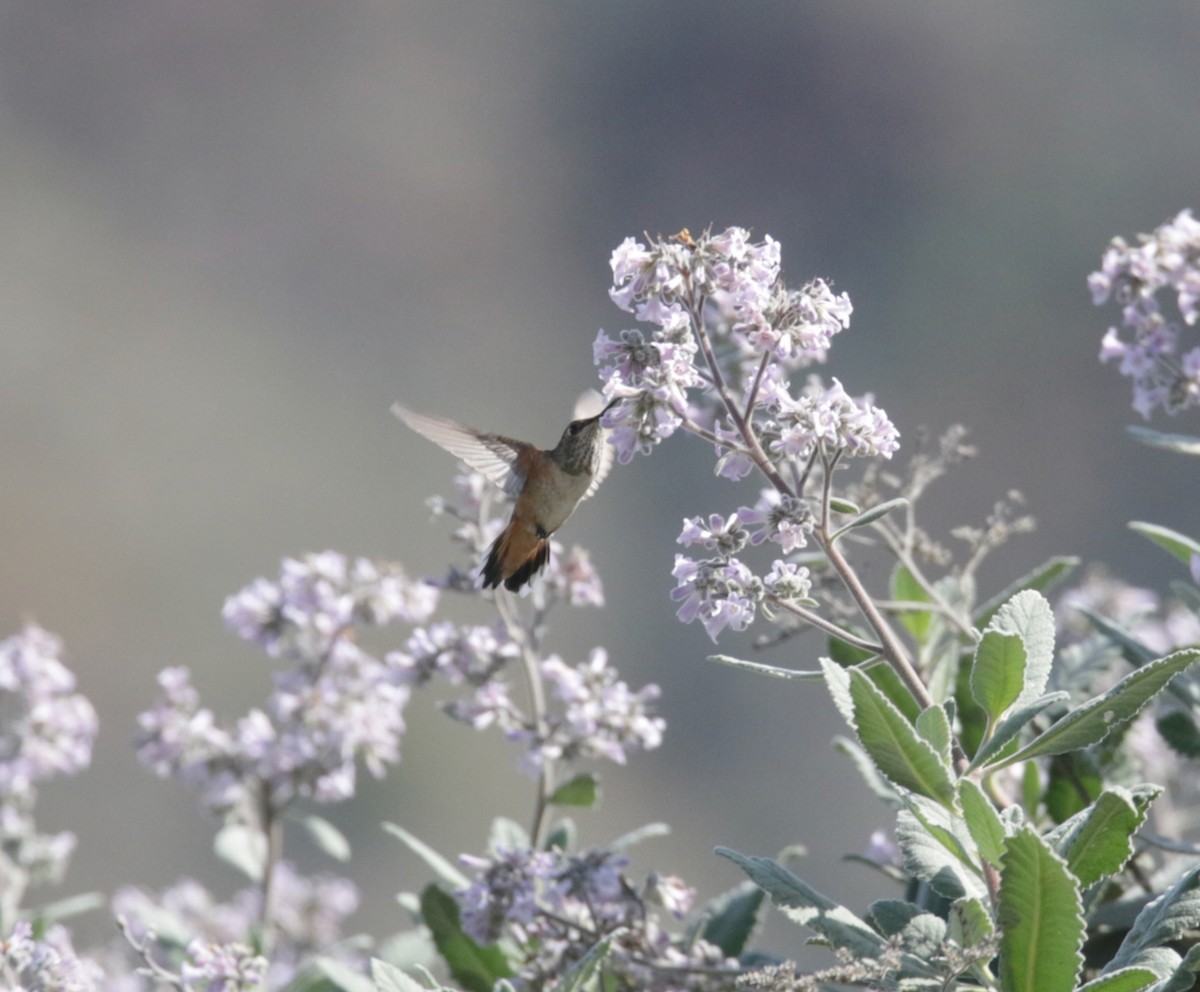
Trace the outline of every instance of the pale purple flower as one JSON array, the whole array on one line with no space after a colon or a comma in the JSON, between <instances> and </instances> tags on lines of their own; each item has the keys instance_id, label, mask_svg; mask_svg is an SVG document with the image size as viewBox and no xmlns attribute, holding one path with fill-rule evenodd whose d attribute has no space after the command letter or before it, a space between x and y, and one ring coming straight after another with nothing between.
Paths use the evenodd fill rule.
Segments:
<instances>
[{"instance_id":1,"label":"pale purple flower","mask_svg":"<svg viewBox=\"0 0 1200 992\"><path fill-rule=\"evenodd\" d=\"M562 599L574 607L591 606L600 607L604 605L604 594L603 585L598 572L593 565L589 551L579 546L573 546L568 554L564 555L561 546L554 540L550 562L543 574L542 581L535 590L535 595L552 596Z\"/></svg>"},{"instance_id":2,"label":"pale purple flower","mask_svg":"<svg viewBox=\"0 0 1200 992\"><path fill-rule=\"evenodd\" d=\"M302 658L319 661L352 624L384 625L398 620L411 623L424 622L436 606L438 592L431 584L410 581L399 566L360 558L351 560L339 553L328 551L298 559L284 559L277 582L259 578L227 601L222 612L228 626L240 636L260 645L272 657Z\"/></svg>"},{"instance_id":3,"label":"pale purple flower","mask_svg":"<svg viewBox=\"0 0 1200 992\"><path fill-rule=\"evenodd\" d=\"M796 563L775 560L770 571L763 580L764 592L784 601L802 601L808 599L812 583L809 569Z\"/></svg>"},{"instance_id":4,"label":"pale purple flower","mask_svg":"<svg viewBox=\"0 0 1200 992\"><path fill-rule=\"evenodd\" d=\"M863 852L862 857L879 865L891 865L899 867L901 863L901 857L900 852L893 838L886 832L882 830L874 830L870 836L867 847Z\"/></svg>"},{"instance_id":5,"label":"pale purple flower","mask_svg":"<svg viewBox=\"0 0 1200 992\"><path fill-rule=\"evenodd\" d=\"M285 565L279 621L268 642L255 637L269 651L294 656L295 665L276 673L273 691L265 707L253 709L231 729L218 725L211 711L201 706L186 669L167 669L158 676L162 699L139 716L138 759L157 775L174 777L201 788L205 805L220 813L255 798L264 787L269 801L279 808L299 796L327 803L348 798L354 791L356 762L361 759L372 776L382 777L388 766L399 761L404 709L411 690L395 679L393 669L346 638L342 629L325 623L337 614L364 624L408 615L412 602L394 586L395 572L325 554ZM283 634L285 626L300 637ZM311 625L305 618L324 617ZM234 597L245 606L249 598Z\"/></svg>"},{"instance_id":6,"label":"pale purple flower","mask_svg":"<svg viewBox=\"0 0 1200 992\"><path fill-rule=\"evenodd\" d=\"M261 923L262 889L257 884L239 890L226 902L217 901L202 885L188 878L158 893L127 887L117 891L112 901L113 916L123 919L131 937L140 945L149 947L157 960L167 959L184 940L196 940L206 948L225 948L253 940ZM263 987L283 988L314 954L330 955L354 967L362 966L362 951L344 940L345 920L358 909L359 895L356 886L347 879L329 875L301 876L287 860L276 863L271 881L270 914L275 940L270 969ZM190 965L203 970L210 958L207 951L190 959ZM213 961L223 960L218 949L213 951ZM189 972L196 979L203 978L201 971Z\"/></svg>"},{"instance_id":7,"label":"pale purple flower","mask_svg":"<svg viewBox=\"0 0 1200 992\"><path fill-rule=\"evenodd\" d=\"M469 699L453 701L444 705L445 712L453 718L469 724L476 730L485 730L493 726L509 732L516 732L523 737L527 735L529 726L528 720L511 699L507 684L497 679L492 679L478 687Z\"/></svg>"},{"instance_id":8,"label":"pale purple flower","mask_svg":"<svg viewBox=\"0 0 1200 992\"><path fill-rule=\"evenodd\" d=\"M680 877L672 875L659 875L654 873L647 880L645 893L677 919L683 919L691 909L695 898L696 890L687 884Z\"/></svg>"},{"instance_id":9,"label":"pale purple flower","mask_svg":"<svg viewBox=\"0 0 1200 992\"><path fill-rule=\"evenodd\" d=\"M733 513L727 519L718 514L711 514L706 522L699 517L685 518L682 531L676 542L688 548L697 543L708 550L726 556L736 555L747 543L748 535L742 524L739 513Z\"/></svg>"},{"instance_id":10,"label":"pale purple flower","mask_svg":"<svg viewBox=\"0 0 1200 992\"><path fill-rule=\"evenodd\" d=\"M1129 340L1122 339L1115 327L1106 332L1101 349L1101 361L1119 359L1120 374L1133 380L1133 407L1146 419L1159 407L1171 414L1200 403L1200 383L1195 362L1189 362L1178 355L1179 328L1160 311L1159 294L1174 293L1177 310L1185 325L1194 325L1200 312L1200 225L1187 209L1148 235L1139 235L1139 244L1133 247L1120 238L1113 239L1103 256L1100 270L1087 278L1094 304L1101 305L1113 296L1121 304L1123 328Z\"/></svg>"},{"instance_id":11,"label":"pale purple flower","mask_svg":"<svg viewBox=\"0 0 1200 992\"><path fill-rule=\"evenodd\" d=\"M743 563L735 558L698 561L677 554L673 571L677 584L671 595L673 600L682 602L676 615L684 624L699 619L714 642L726 626L742 631L752 622L757 603L762 593L762 584Z\"/></svg>"},{"instance_id":12,"label":"pale purple flower","mask_svg":"<svg viewBox=\"0 0 1200 992\"><path fill-rule=\"evenodd\" d=\"M582 957L599 938L622 928L621 938L613 942L606 966L620 986L653 992L678 992L711 984L706 974L714 968L732 968L736 962L724 958L716 948L691 934L677 938L661 927L653 905L663 905L673 916L681 917L690 907L693 891L678 878L653 875L639 888L626 879L627 857L614 851L598 848L570 854L558 849L543 851L501 849L484 858L461 855L460 862L475 873L473 883L457 892L464 929L479 943L492 943L507 936L524 957L518 978L523 986L540 987Z\"/></svg>"},{"instance_id":13,"label":"pale purple flower","mask_svg":"<svg viewBox=\"0 0 1200 992\"><path fill-rule=\"evenodd\" d=\"M189 943L181 970L181 977L186 986L206 992L251 992L262 987L268 964L267 959L254 953L246 944L237 943L220 945L207 942L201 939L195 939Z\"/></svg>"},{"instance_id":14,"label":"pale purple flower","mask_svg":"<svg viewBox=\"0 0 1200 992\"><path fill-rule=\"evenodd\" d=\"M766 488L761 491L759 500L754 507L741 507L737 512L738 521L748 529L750 544L757 545L767 540L779 545L785 555L807 546L808 538L815 528L816 520L807 500L788 494L781 494L776 488Z\"/></svg>"},{"instance_id":15,"label":"pale purple flower","mask_svg":"<svg viewBox=\"0 0 1200 992\"><path fill-rule=\"evenodd\" d=\"M470 625L462 627L444 620L429 626L415 628L402 651L389 653L385 659L395 679L404 684L421 685L436 674L442 676L452 685L469 684L477 686L485 683L520 654L520 648L500 622L490 626Z\"/></svg>"},{"instance_id":16,"label":"pale purple flower","mask_svg":"<svg viewBox=\"0 0 1200 992\"><path fill-rule=\"evenodd\" d=\"M457 892L456 897L460 905L463 929L479 944L490 944L496 941L508 925L529 926L539 913L538 896L554 868L556 857L553 853L526 849L502 849L495 852L492 858L484 859L463 855L459 857L464 866L475 870L477 874L471 885Z\"/></svg>"},{"instance_id":17,"label":"pale purple flower","mask_svg":"<svg viewBox=\"0 0 1200 992\"><path fill-rule=\"evenodd\" d=\"M40 939L34 939L31 924L26 920L18 920L13 925L12 932L0 941L0 976L7 977L16 983L10 987L17 992L24 990L31 992L92 992L102 987L105 978L97 964L85 957L78 956L72 946L69 934L61 925L50 926Z\"/></svg>"},{"instance_id":18,"label":"pale purple flower","mask_svg":"<svg viewBox=\"0 0 1200 992\"><path fill-rule=\"evenodd\" d=\"M5 717L0 722L0 805L31 803L36 783L58 776L74 774L88 766L97 729L97 716L89 700L76 690L76 678L60 659L63 646L59 638L32 623L21 633L0 642L0 703Z\"/></svg>"},{"instance_id":19,"label":"pale purple flower","mask_svg":"<svg viewBox=\"0 0 1200 992\"><path fill-rule=\"evenodd\" d=\"M769 446L783 456L804 461L818 445L824 450L841 450L851 455L875 456L890 458L899 447L899 434L882 409L874 406L869 395L858 399L848 395L839 380L832 378L832 385L826 388L818 376L811 376L807 387L801 396L779 412L780 437Z\"/></svg>"},{"instance_id":20,"label":"pale purple flower","mask_svg":"<svg viewBox=\"0 0 1200 992\"><path fill-rule=\"evenodd\" d=\"M629 751L654 749L661 743L666 721L653 714L653 704L660 694L659 686L650 683L634 693L609 664L604 648L594 648L586 663L571 667L555 655L541 662L541 674L554 686L555 696L565 705L561 718L549 716L551 730L545 739L537 740L531 755L536 765L548 758L575 758L602 757L624 765Z\"/></svg>"}]
</instances>

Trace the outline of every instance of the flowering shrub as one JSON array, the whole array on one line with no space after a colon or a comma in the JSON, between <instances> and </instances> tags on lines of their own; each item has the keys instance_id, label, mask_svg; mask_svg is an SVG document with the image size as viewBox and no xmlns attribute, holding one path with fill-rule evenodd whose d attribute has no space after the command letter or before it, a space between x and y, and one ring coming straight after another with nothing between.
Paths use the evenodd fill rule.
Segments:
<instances>
[{"instance_id":1,"label":"flowering shrub","mask_svg":"<svg viewBox=\"0 0 1200 992\"><path fill-rule=\"evenodd\" d=\"M612 300L644 326L598 335L593 350L609 405L602 420L623 463L683 431L712 446L717 476L754 487L723 513L682 505L672 598L681 622L699 621L713 641L756 627L755 646L793 644L816 662L803 670L719 653L713 660L777 679L821 682L852 733L838 743L895 822L861 857L879 868L888 892L860 914L819 892L773 858L718 849L747 879L727 893L697 905L692 888L669 872L634 878L626 851L666 829L653 825L600 847L580 848L564 811L596 802L598 762L626 763L663 740L657 686L628 686L602 646L573 661L548 648L559 610L604 606L603 586L586 550L553 544L548 569L523 596L481 591L474 568L504 523L504 496L475 472L456 477L454 495L430 502L461 554L442 576L413 579L399 565L327 552L284 561L276 579L257 579L225 603L224 621L276 666L268 700L227 725L213 716L184 667L161 672L158 699L139 718L137 757L151 772L198 789L202 805L221 819L217 853L245 874L248 885L223 902L188 878L158 893L125 887L111 899L122 937L111 946L78 953L62 920L85 905L26 906L30 883L61 878L74 839L38 834L33 819L37 783L86 768L97 723L50 634L34 626L0 644L0 979L11 988L150 990L583 990L1001 989L1010 992L1187 990L1200 969L1200 851L1168 835L1189 828L1190 763L1200 756L1200 685L1189 669L1200 657L1200 593L1181 580L1170 602L1092 569L1050 601L1079 563L1061 556L988 596L978 588L978 566L996 546L1033 527L1018 493L1005 494L982 523L952 530L953 545L921 528L915 510L922 495L972 452L961 427L918 442L900 463L900 433L873 399L813 373L851 320L850 300L819 278L793 290L782 280L780 244L736 229L622 244L613 254ZM377 943L343 935L359 891L347 878L301 875L284 854L291 823L307 832L333 860L347 861L350 846L328 821L302 809L353 799L359 766L379 778L400 762L404 707L415 692L445 693L444 712L477 731L502 735L533 784L529 825L497 819L481 852L448 857L394 823L389 833L424 859L434 880L402 898L398 934ZM1186 211L1133 249L1117 239L1090 283L1097 303L1117 297L1131 341L1108 332L1101 357L1119 357L1142 415L1192 405L1200 362L1159 310L1159 290L1172 292L1184 323L1194 323L1200 291L1199 229ZM771 903L836 955L822 968L753 951L753 938ZM1200 583L1200 542L1159 526L1140 529ZM445 596L483 597L495 611L491 622L462 625L438 616ZM892 561L885 588L869 589L860 572L863 552ZM1200 440L1140 430L1140 439L1181 452L1200 452ZM391 651L365 646L391 637Z\"/></svg>"}]
</instances>

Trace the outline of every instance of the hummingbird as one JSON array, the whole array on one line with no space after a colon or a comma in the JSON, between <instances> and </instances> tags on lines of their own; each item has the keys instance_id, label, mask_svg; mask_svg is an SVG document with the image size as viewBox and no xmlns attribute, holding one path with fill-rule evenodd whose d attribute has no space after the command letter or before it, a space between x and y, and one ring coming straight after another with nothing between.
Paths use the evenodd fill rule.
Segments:
<instances>
[{"instance_id":1,"label":"hummingbird","mask_svg":"<svg viewBox=\"0 0 1200 992\"><path fill-rule=\"evenodd\" d=\"M391 411L408 426L479 472L515 499L511 519L489 549L482 568L483 588L495 588L502 584L514 593L531 580L550 560L550 536L566 521L579 503L594 494L612 466L613 451L600 424L601 417L619 401L615 398L596 415L570 421L554 449L541 449L532 444L458 424L452 420L416 413L396 402Z\"/></svg>"}]
</instances>

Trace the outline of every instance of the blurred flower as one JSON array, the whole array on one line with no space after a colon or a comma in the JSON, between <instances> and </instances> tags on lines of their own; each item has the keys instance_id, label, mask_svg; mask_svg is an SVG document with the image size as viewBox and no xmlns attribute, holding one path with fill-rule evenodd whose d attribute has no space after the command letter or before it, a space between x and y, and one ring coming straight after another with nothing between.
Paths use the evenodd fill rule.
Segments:
<instances>
[{"instance_id":1,"label":"blurred flower","mask_svg":"<svg viewBox=\"0 0 1200 992\"><path fill-rule=\"evenodd\" d=\"M60 660L62 645L60 639L36 625L28 625L23 632L0 642L0 765L0 804L19 803L31 798L36 783L58 776L75 774L90 764L92 746L97 730L96 712L86 697L76 691L76 679Z\"/></svg>"},{"instance_id":2,"label":"blurred flower","mask_svg":"<svg viewBox=\"0 0 1200 992\"><path fill-rule=\"evenodd\" d=\"M266 958L255 954L246 944L236 943L219 945L197 939L189 943L181 972L181 978L187 986L197 985L208 992L251 992L261 987L268 965Z\"/></svg>"},{"instance_id":3,"label":"blurred flower","mask_svg":"<svg viewBox=\"0 0 1200 992\"><path fill-rule=\"evenodd\" d=\"M113 916L123 919L130 939L162 965L170 961L176 947L187 946L189 958L182 970L188 981L235 981L257 973L263 987L282 988L292 981L306 960L317 954L331 955L356 969L364 964L361 954L343 940L344 921L359 908L359 892L350 880L328 875L301 876L288 861L276 863L271 882L271 915L274 943L268 974L263 976L251 955L243 952L244 945L255 943L261 922L261 886L249 886L238 891L226 902L218 901L206 888L187 878L156 894L132 887L121 888L112 899Z\"/></svg>"},{"instance_id":4,"label":"blurred flower","mask_svg":"<svg viewBox=\"0 0 1200 992\"><path fill-rule=\"evenodd\" d=\"M1200 348L1179 354L1179 327L1160 312L1159 292L1174 292L1177 310L1185 325L1194 325L1200 312L1200 225L1186 209L1148 235L1139 235L1139 243L1133 247L1120 238L1114 238L1103 256L1100 270L1087 277L1094 304L1102 305L1113 296L1122 307L1122 328L1129 336L1123 339L1115 326L1109 329L1102 339L1100 358L1102 362L1118 361L1120 374L1133 380L1133 408L1147 420L1159 406L1170 415L1200 402Z\"/></svg>"},{"instance_id":5,"label":"blurred flower","mask_svg":"<svg viewBox=\"0 0 1200 992\"><path fill-rule=\"evenodd\" d=\"M690 988L732 988L734 960L724 958L719 950L698 937L675 937L663 930L651 906L662 905L674 916L683 916L691 905L692 891L679 878L651 875L640 891L625 878L626 856L603 848L572 854L559 850L500 849L485 858L460 856L461 862L476 873L470 885L456 893L465 930L476 942L493 943L509 935L526 956L519 976L523 987L542 987L583 957L597 940L620 929L624 932L613 942L606 967L611 970L619 986L657 992L675 992ZM731 970L728 986L719 983L712 972L720 966Z\"/></svg>"},{"instance_id":6,"label":"blurred flower","mask_svg":"<svg viewBox=\"0 0 1200 992\"><path fill-rule=\"evenodd\" d=\"M261 646L272 657L298 658L318 662L345 630L355 622L382 626L395 621L418 623L428 619L437 605L438 590L427 583L410 581L399 566L360 558L351 560L338 552L328 551L298 559L284 559L278 581L259 578L226 602L222 613L228 626L240 636Z\"/></svg>"},{"instance_id":7,"label":"blurred flower","mask_svg":"<svg viewBox=\"0 0 1200 992\"><path fill-rule=\"evenodd\" d=\"M218 725L212 712L202 706L185 668L165 669L158 678L162 699L140 715L136 741L139 760L157 775L178 778L203 790L205 804L218 813L258 800L261 789L276 810L300 795L322 802L342 801L354 793L356 762L361 759L372 776L382 777L387 766L399 762L404 710L411 689L395 676L395 667L370 655L348 636L353 625L365 626L426 619L436 604L437 590L409 580L398 567L326 552L301 559L284 559L278 583L259 579L225 603L225 619L235 631L293 665L275 673L273 690L264 707L252 709L231 728Z\"/></svg>"},{"instance_id":8,"label":"blurred flower","mask_svg":"<svg viewBox=\"0 0 1200 992\"><path fill-rule=\"evenodd\" d=\"M50 926L41 939L34 939L31 924L25 920L17 920L10 935L0 941L0 979L5 987L21 992L25 990L32 992L92 992L103 987L104 977L97 963L75 954L68 932L60 925Z\"/></svg>"}]
</instances>

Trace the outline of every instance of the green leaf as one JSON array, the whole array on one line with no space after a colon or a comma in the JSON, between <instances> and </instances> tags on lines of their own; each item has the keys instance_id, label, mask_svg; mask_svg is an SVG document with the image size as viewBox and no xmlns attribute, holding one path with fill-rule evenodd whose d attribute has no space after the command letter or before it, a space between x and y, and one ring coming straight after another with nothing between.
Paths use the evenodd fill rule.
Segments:
<instances>
[{"instance_id":1,"label":"green leaf","mask_svg":"<svg viewBox=\"0 0 1200 992\"><path fill-rule=\"evenodd\" d=\"M1131 673L1104 694L1094 698L1070 712L1023 748L992 766L998 768L1031 758L1069 752L1100 742L1112 732L1130 722L1150 699L1164 688L1169 681L1200 658L1200 649L1191 648L1179 651L1142 667Z\"/></svg>"},{"instance_id":2,"label":"green leaf","mask_svg":"<svg viewBox=\"0 0 1200 992\"><path fill-rule=\"evenodd\" d=\"M1079 890L1065 863L1047 847L1032 828L1023 827L1005 841L998 906L1000 929L1000 979L1003 992L1072 992L1083 961L1081 951L1085 930Z\"/></svg>"},{"instance_id":3,"label":"green leaf","mask_svg":"<svg viewBox=\"0 0 1200 992\"><path fill-rule=\"evenodd\" d=\"M1186 872L1177 884L1143 908L1136 918L1117 952L1101 972L1105 974L1136 963L1143 951L1160 947L1174 940L1186 931L1200 926L1200 865Z\"/></svg>"},{"instance_id":4,"label":"green leaf","mask_svg":"<svg viewBox=\"0 0 1200 992\"><path fill-rule=\"evenodd\" d=\"M1139 641L1118 624L1084 606L1074 607L1106 638L1116 646L1128 662L1136 667L1155 659L1156 653L1147 645Z\"/></svg>"},{"instance_id":5,"label":"green leaf","mask_svg":"<svg viewBox=\"0 0 1200 992\"><path fill-rule=\"evenodd\" d=\"M577 829L574 821L568 818L563 818L551 829L546 838L543 846L544 850L551 851L556 849L567 852L575 849L577 838Z\"/></svg>"},{"instance_id":6,"label":"green leaf","mask_svg":"<svg viewBox=\"0 0 1200 992\"><path fill-rule=\"evenodd\" d=\"M554 992L581 992L609 956L612 943L627 932L627 928L621 927L612 931L590 948L584 956L567 970L565 974L553 985Z\"/></svg>"},{"instance_id":7,"label":"green leaf","mask_svg":"<svg viewBox=\"0 0 1200 992\"><path fill-rule=\"evenodd\" d=\"M511 976L513 972L504 954L496 945L480 946L462 930L458 905L453 898L434 884L430 884L422 892L421 909L424 922L430 929L439 952L445 961L453 978L470 992L490 992L497 979Z\"/></svg>"},{"instance_id":8,"label":"green leaf","mask_svg":"<svg viewBox=\"0 0 1200 992\"><path fill-rule=\"evenodd\" d=\"M216 856L239 871L253 882L261 882L267 855L267 841L262 831L240 823L229 823L222 827L215 836L213 845Z\"/></svg>"},{"instance_id":9,"label":"green leaf","mask_svg":"<svg viewBox=\"0 0 1200 992\"><path fill-rule=\"evenodd\" d=\"M1056 824L1061 824L1082 812L1099 797L1103 788L1103 781L1099 764L1094 754L1087 750L1080 750L1074 752L1052 756L1047 766L1048 780L1042 796L1047 811Z\"/></svg>"},{"instance_id":10,"label":"green leaf","mask_svg":"<svg viewBox=\"0 0 1200 992\"><path fill-rule=\"evenodd\" d=\"M1023 676L1023 685L1015 701L1017 705L1025 705L1039 698L1045 691L1053 662L1055 629L1053 614L1048 602L1038 591L1026 590L1016 594L996 611L989 622L987 630L994 630L1003 634L1017 634L1024 643L1026 658Z\"/></svg>"},{"instance_id":11,"label":"green leaf","mask_svg":"<svg viewBox=\"0 0 1200 992\"><path fill-rule=\"evenodd\" d=\"M979 607L973 615L972 620L977 627L985 626L1002 605L1008 602L1018 593L1027 590L1034 590L1044 593L1058 585L1079 565L1079 557L1059 556L1050 559L1013 583Z\"/></svg>"},{"instance_id":12,"label":"green leaf","mask_svg":"<svg viewBox=\"0 0 1200 992\"><path fill-rule=\"evenodd\" d=\"M777 907L793 921L812 930L833 948L842 948L855 957L873 959L887 947L884 939L865 922L849 910L813 889L773 860L761 857L744 855L723 847L717 847L715 853L733 862L770 896ZM908 960L908 966L922 967L921 963Z\"/></svg>"},{"instance_id":13,"label":"green leaf","mask_svg":"<svg viewBox=\"0 0 1200 992\"><path fill-rule=\"evenodd\" d=\"M1129 529L1143 535L1167 551L1186 566L1190 566L1192 555L1200 554L1200 544L1193 539L1169 528L1147 522L1133 521L1128 524Z\"/></svg>"},{"instance_id":14,"label":"green leaf","mask_svg":"<svg viewBox=\"0 0 1200 992\"><path fill-rule=\"evenodd\" d=\"M719 948L726 957L740 957L760 923L766 906L764 890L751 881L747 881L710 901L701 912L703 924L699 935L707 942Z\"/></svg>"},{"instance_id":15,"label":"green leaf","mask_svg":"<svg viewBox=\"0 0 1200 992\"><path fill-rule=\"evenodd\" d=\"M915 724L921 712L921 708L906 685L902 681L895 669L881 660L880 664L857 666L855 670L867 676L870 680L899 711L909 723Z\"/></svg>"},{"instance_id":16,"label":"green leaf","mask_svg":"<svg viewBox=\"0 0 1200 992\"><path fill-rule=\"evenodd\" d=\"M622 835L609 844L609 850L620 852L647 840L669 835L671 831L669 825L661 822L655 822L637 828Z\"/></svg>"},{"instance_id":17,"label":"green leaf","mask_svg":"<svg viewBox=\"0 0 1200 992\"><path fill-rule=\"evenodd\" d=\"M883 774L895 784L924 796L935 799L948 807L954 802L954 786L950 769L933 748L918 736L914 727L882 693L868 677L858 670L851 670L847 673L849 678L849 692L854 712L854 725L861 743Z\"/></svg>"},{"instance_id":18,"label":"green leaf","mask_svg":"<svg viewBox=\"0 0 1200 992\"><path fill-rule=\"evenodd\" d=\"M897 497L870 508L836 530L831 537L831 541L835 541L847 531L870 524L885 516L893 510L908 505L909 501L903 497Z\"/></svg>"},{"instance_id":19,"label":"green leaf","mask_svg":"<svg viewBox=\"0 0 1200 992\"><path fill-rule=\"evenodd\" d=\"M465 888L470 884L470 880L455 866L435 850L398 825L386 821L382 828L399 839L416 854L445 882L454 889Z\"/></svg>"},{"instance_id":20,"label":"green leaf","mask_svg":"<svg viewBox=\"0 0 1200 992\"><path fill-rule=\"evenodd\" d=\"M1149 969L1138 967L1130 967L1107 974L1088 982L1079 988L1079 992L1139 992L1160 979L1159 975Z\"/></svg>"},{"instance_id":21,"label":"green leaf","mask_svg":"<svg viewBox=\"0 0 1200 992\"><path fill-rule=\"evenodd\" d=\"M896 601L908 603L930 603L930 598L927 592L904 565L898 563L891 576L891 597ZM930 610L904 609L897 612L898 619L918 643L924 643L934 615Z\"/></svg>"},{"instance_id":22,"label":"green leaf","mask_svg":"<svg viewBox=\"0 0 1200 992\"><path fill-rule=\"evenodd\" d=\"M972 771L998 757L1030 721L1048 707L1070 699L1069 693L1061 690L1046 695L1028 704L1016 708L1001 720L992 733L975 754L968 769Z\"/></svg>"},{"instance_id":23,"label":"green leaf","mask_svg":"<svg viewBox=\"0 0 1200 992\"><path fill-rule=\"evenodd\" d=\"M911 808L898 811L895 833L906 873L929 884L934 891L948 900L955 900L965 896L983 898L987 893L981 878L975 873L970 856L948 825L936 821L935 815L919 815Z\"/></svg>"},{"instance_id":24,"label":"green leaf","mask_svg":"<svg viewBox=\"0 0 1200 992\"><path fill-rule=\"evenodd\" d=\"M325 956L319 956L308 960L297 975L283 988L282 992L376 992L375 983L344 962Z\"/></svg>"},{"instance_id":25,"label":"green leaf","mask_svg":"<svg viewBox=\"0 0 1200 992\"><path fill-rule=\"evenodd\" d=\"M493 855L503 851L509 851L529 848L530 840L527 830L515 821L507 817L499 816L494 818L489 828L488 843L487 851Z\"/></svg>"},{"instance_id":26,"label":"green leaf","mask_svg":"<svg viewBox=\"0 0 1200 992\"><path fill-rule=\"evenodd\" d=\"M959 783L959 795L967 827L981 854L992 865L998 867L1004 850L1005 830L1004 825L995 807L982 790L973 780L964 778Z\"/></svg>"},{"instance_id":27,"label":"green leaf","mask_svg":"<svg viewBox=\"0 0 1200 992\"><path fill-rule=\"evenodd\" d=\"M894 787L881 775L868 754L857 742L846 737L838 736L833 741L833 748L849 757L859 772L870 791L878 798L891 807L898 808L902 805L902 799Z\"/></svg>"},{"instance_id":28,"label":"green leaf","mask_svg":"<svg viewBox=\"0 0 1200 992\"><path fill-rule=\"evenodd\" d=\"M915 728L922 739L935 749L944 764L949 768L952 758L952 738L951 723L944 707L935 704L928 707L917 716Z\"/></svg>"},{"instance_id":29,"label":"green leaf","mask_svg":"<svg viewBox=\"0 0 1200 992\"><path fill-rule=\"evenodd\" d=\"M947 920L948 928L948 937L963 948L972 948L983 944L994 936L994 925L991 914L980 898L967 897L957 900L951 905Z\"/></svg>"},{"instance_id":30,"label":"green leaf","mask_svg":"<svg viewBox=\"0 0 1200 992\"><path fill-rule=\"evenodd\" d=\"M822 672L814 670L795 670L753 661L736 658L725 654L707 656L706 660L747 671L776 678L805 681L815 681L823 678Z\"/></svg>"},{"instance_id":31,"label":"green leaf","mask_svg":"<svg viewBox=\"0 0 1200 992\"><path fill-rule=\"evenodd\" d=\"M1120 871L1133 853L1132 836L1145 820L1148 804L1142 806L1140 810L1127 790L1114 786L1104 791L1093 804L1071 821L1056 847L1083 888Z\"/></svg>"},{"instance_id":32,"label":"green leaf","mask_svg":"<svg viewBox=\"0 0 1200 992\"><path fill-rule=\"evenodd\" d=\"M911 921L925 912L921 907L906 901L894 899L883 899L872 902L868 908L870 917L876 927L885 937L891 937L901 932Z\"/></svg>"},{"instance_id":33,"label":"green leaf","mask_svg":"<svg viewBox=\"0 0 1200 992\"><path fill-rule=\"evenodd\" d=\"M395 966L378 958L371 958L371 973L376 992L430 992L432 991Z\"/></svg>"},{"instance_id":34,"label":"green leaf","mask_svg":"<svg viewBox=\"0 0 1200 992\"><path fill-rule=\"evenodd\" d=\"M548 802L553 805L592 807L596 805L599 795L598 782L594 775L587 773L581 773L556 788Z\"/></svg>"},{"instance_id":35,"label":"green leaf","mask_svg":"<svg viewBox=\"0 0 1200 992\"><path fill-rule=\"evenodd\" d=\"M299 819L300 823L314 843L323 853L337 861L348 862L351 856L351 848L347 839L337 827L325 818L315 815L308 815Z\"/></svg>"},{"instance_id":36,"label":"green leaf","mask_svg":"<svg viewBox=\"0 0 1200 992\"><path fill-rule=\"evenodd\" d=\"M1200 757L1200 732L1191 714L1183 710L1172 710L1158 717L1156 721L1156 729L1170 747L1179 754L1185 757L1194 759Z\"/></svg>"},{"instance_id":37,"label":"green leaf","mask_svg":"<svg viewBox=\"0 0 1200 992\"><path fill-rule=\"evenodd\" d=\"M1017 633L1004 633L989 627L983 634L976 650L970 678L971 695L994 722L1015 702L1023 687L1026 664L1026 650L1024 640Z\"/></svg>"},{"instance_id":38,"label":"green leaf","mask_svg":"<svg viewBox=\"0 0 1200 992\"><path fill-rule=\"evenodd\" d=\"M846 668L859 665L867 667L866 662L882 663L882 657L876 653L856 646L840 638L831 635L827 641L829 656L839 665Z\"/></svg>"},{"instance_id":39,"label":"green leaf","mask_svg":"<svg viewBox=\"0 0 1200 992\"><path fill-rule=\"evenodd\" d=\"M832 511L841 514L846 514L857 515L861 513L860 507L856 504L849 500L834 496L829 497L829 506Z\"/></svg>"},{"instance_id":40,"label":"green leaf","mask_svg":"<svg viewBox=\"0 0 1200 992\"><path fill-rule=\"evenodd\" d=\"M1132 437L1142 443L1183 454L1194 455L1200 454L1200 439L1186 435L1160 432L1138 425L1126 425L1126 432Z\"/></svg>"},{"instance_id":41,"label":"green leaf","mask_svg":"<svg viewBox=\"0 0 1200 992\"><path fill-rule=\"evenodd\" d=\"M36 920L44 926L62 922L73 917L106 906L107 898L100 893L92 892L72 896L43 905L36 911Z\"/></svg>"},{"instance_id":42,"label":"green leaf","mask_svg":"<svg viewBox=\"0 0 1200 992\"><path fill-rule=\"evenodd\" d=\"M1197 972L1200 972L1200 945L1193 945L1188 950L1184 957L1173 970L1160 987L1156 988L1154 992L1186 992L1194 986Z\"/></svg>"}]
</instances>

